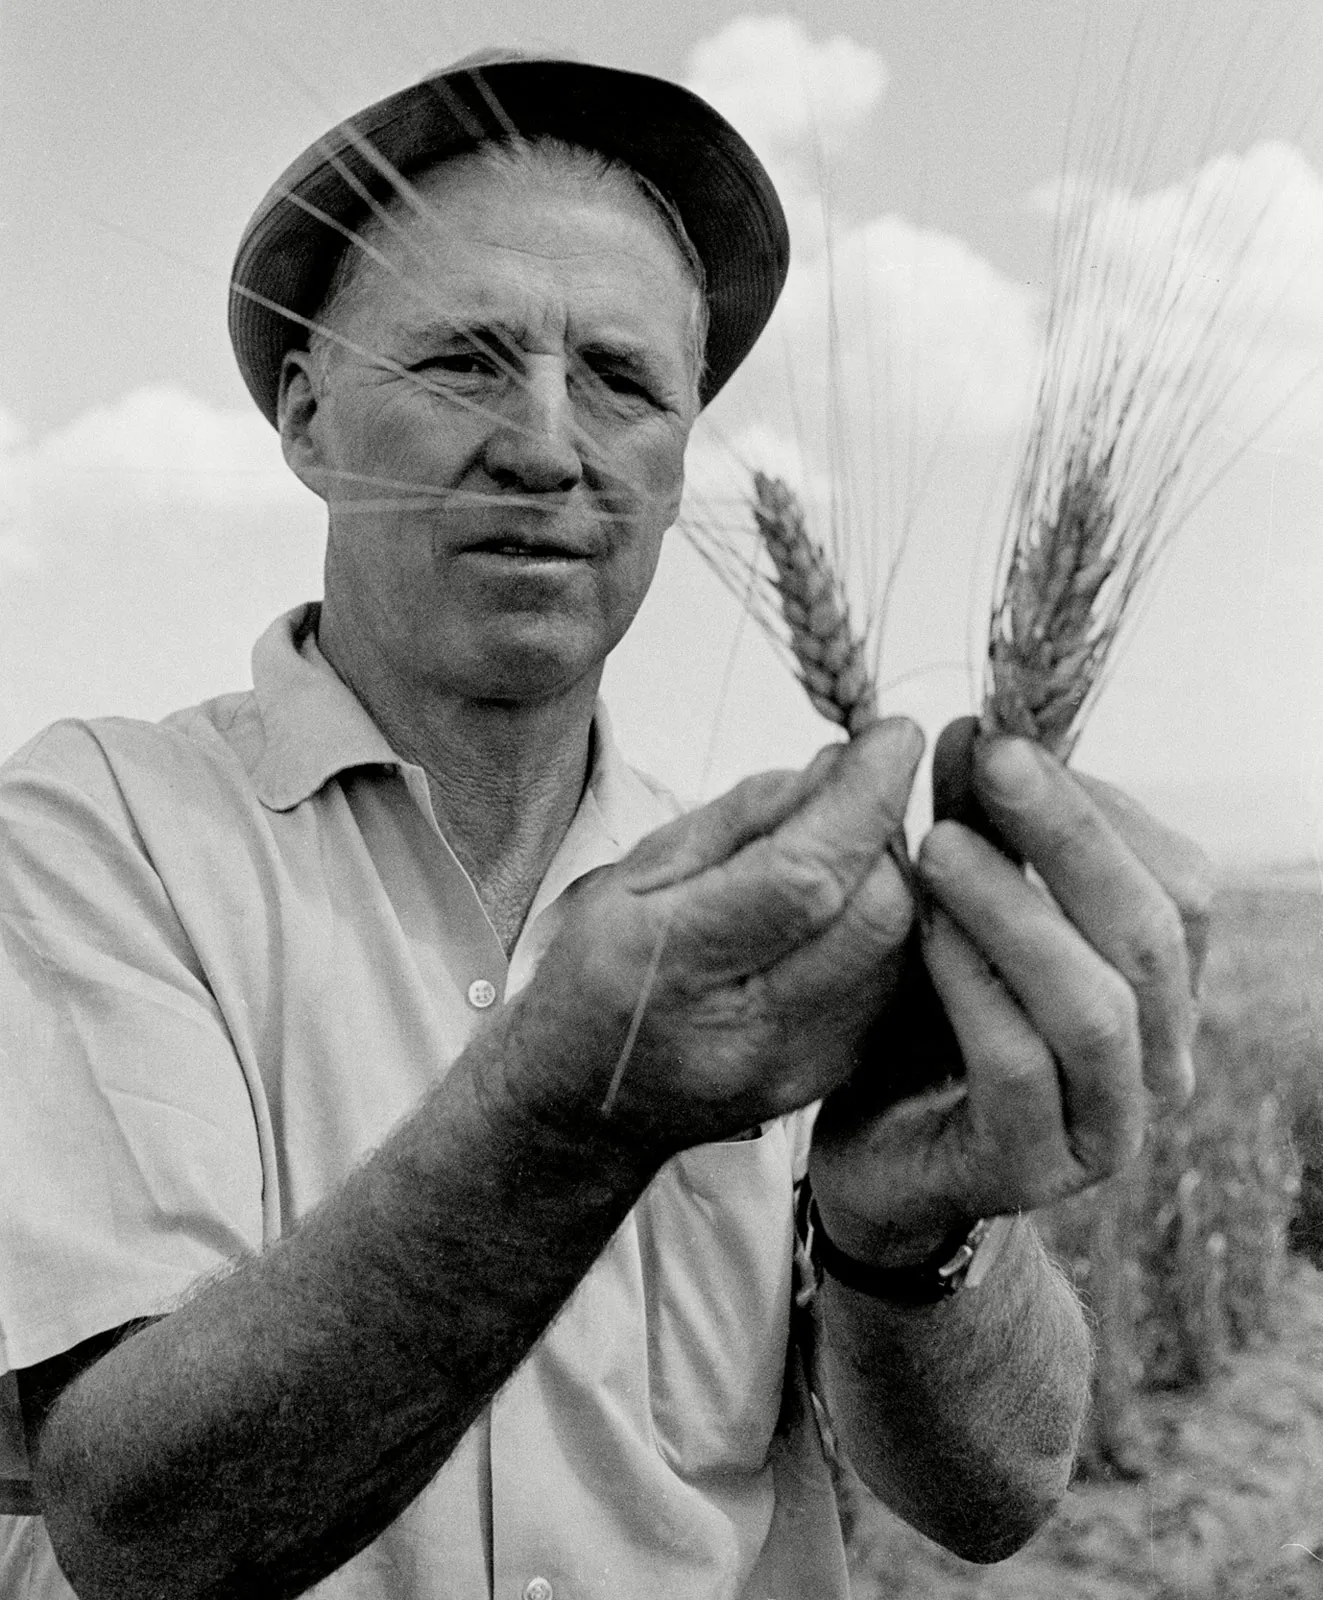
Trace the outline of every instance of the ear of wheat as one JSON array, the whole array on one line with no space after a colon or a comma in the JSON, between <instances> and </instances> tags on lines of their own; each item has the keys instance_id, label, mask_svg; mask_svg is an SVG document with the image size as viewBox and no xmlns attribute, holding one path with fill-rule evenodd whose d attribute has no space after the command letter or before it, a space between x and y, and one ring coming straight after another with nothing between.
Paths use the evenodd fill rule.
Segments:
<instances>
[{"instance_id":1,"label":"ear of wheat","mask_svg":"<svg viewBox=\"0 0 1323 1600\"><path fill-rule=\"evenodd\" d=\"M1115 543L1115 509L1104 464L1085 464L1070 469L1062 482L1056 506L1045 518L1032 520L1011 547L1000 592L994 604L988 649L987 691L981 720L986 731L1018 734L1033 738L1064 759L1073 747L1079 721L1117 635L1124 603L1107 605L1108 590L1122 557Z\"/></svg>"},{"instance_id":2,"label":"ear of wheat","mask_svg":"<svg viewBox=\"0 0 1323 1600\"><path fill-rule=\"evenodd\" d=\"M783 481L755 472L753 509L756 525L775 569L775 584L794 662L810 702L821 714L854 735L877 719L877 697L863 639L855 633L842 585L825 550L809 534L802 505Z\"/></svg>"}]
</instances>

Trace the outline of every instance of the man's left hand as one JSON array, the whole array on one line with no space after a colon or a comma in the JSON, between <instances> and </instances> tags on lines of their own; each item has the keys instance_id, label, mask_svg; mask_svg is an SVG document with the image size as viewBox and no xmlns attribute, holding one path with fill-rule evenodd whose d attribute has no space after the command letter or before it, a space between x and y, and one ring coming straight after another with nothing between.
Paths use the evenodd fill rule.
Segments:
<instances>
[{"instance_id":1,"label":"man's left hand","mask_svg":"<svg viewBox=\"0 0 1323 1600\"><path fill-rule=\"evenodd\" d=\"M928 902L921 939L924 962L954 1032L960 1075L942 1087L898 1100L886 1080L906 1068L887 1041L911 1038L918 1000L899 992L875 1031L879 1049L821 1109L809 1168L825 1228L840 1249L883 1267L924 1260L951 1234L975 1217L1038 1208L1111 1175L1138 1153L1147 1117L1147 1089L1167 1100L1182 1100L1192 1088L1191 1043L1196 1019L1194 995L1206 941L1210 873L1200 852L1109 785L1073 775L1028 740L981 737L966 743L973 796L999 840L1033 869L1038 881L967 825L939 820L921 846L916 869Z\"/></svg>"}]
</instances>

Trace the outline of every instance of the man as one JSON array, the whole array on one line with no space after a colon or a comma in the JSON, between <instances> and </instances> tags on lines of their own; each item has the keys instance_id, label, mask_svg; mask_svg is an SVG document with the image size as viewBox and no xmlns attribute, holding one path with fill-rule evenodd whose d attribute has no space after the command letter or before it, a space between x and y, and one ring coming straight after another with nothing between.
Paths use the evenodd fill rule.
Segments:
<instances>
[{"instance_id":1,"label":"man","mask_svg":"<svg viewBox=\"0 0 1323 1600\"><path fill-rule=\"evenodd\" d=\"M1020 741L977 746L970 781L999 838L1035 866L1055 900L970 829L939 824L911 869L896 851L920 743L908 724L888 722L793 774L767 774L686 818L620 762L595 701L602 664L639 605L678 502L689 426L755 339L785 275L784 226L765 174L716 113L674 86L571 62L501 61L454 69L369 110L296 162L258 212L240 248L232 329L242 370L299 476L329 504L325 599L279 622L257 646L254 689L148 726L112 722L54 728L14 759L2 786L5 1093L0 1331L40 1513L9 1523L2 1591L80 1595L526 1596L844 1596L843 1548L792 1308L792 1185L804 1170L810 1107L827 1096L808 1158L817 1240L820 1399L855 1466L902 1515L971 1558L995 1559L1021 1544L1063 1492L1087 1390L1087 1342L1077 1306L1022 1223L969 1267L984 1217L1030 1208L1109 1173L1138 1147L1145 1088L1188 1089L1191 975L1177 905L1200 909L1190 854L1114 796L1087 790ZM962 1081L898 1101L887 1090L947 1036L924 1018L913 955L916 893L923 897L922 950L964 1058Z\"/></svg>"}]
</instances>

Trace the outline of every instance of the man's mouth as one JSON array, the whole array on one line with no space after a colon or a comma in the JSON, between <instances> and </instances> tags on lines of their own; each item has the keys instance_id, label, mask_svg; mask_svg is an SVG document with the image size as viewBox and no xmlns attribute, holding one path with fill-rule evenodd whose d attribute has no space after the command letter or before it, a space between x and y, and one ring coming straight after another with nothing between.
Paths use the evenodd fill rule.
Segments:
<instances>
[{"instance_id":1,"label":"man's mouth","mask_svg":"<svg viewBox=\"0 0 1323 1600\"><path fill-rule=\"evenodd\" d=\"M515 537L499 537L482 541L469 547L471 553L491 555L526 561L558 561L587 559L592 552L587 548L562 540Z\"/></svg>"}]
</instances>

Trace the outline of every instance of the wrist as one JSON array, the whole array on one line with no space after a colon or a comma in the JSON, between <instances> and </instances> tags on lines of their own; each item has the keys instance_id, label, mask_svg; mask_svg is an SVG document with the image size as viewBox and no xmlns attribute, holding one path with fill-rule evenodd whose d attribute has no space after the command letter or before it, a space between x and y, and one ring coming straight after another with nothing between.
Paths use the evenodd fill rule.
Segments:
<instances>
[{"instance_id":1,"label":"wrist","mask_svg":"<svg viewBox=\"0 0 1323 1600\"><path fill-rule=\"evenodd\" d=\"M807 1178L801 1188L799 1211L799 1232L819 1282L824 1275L859 1294L900 1306L934 1305L962 1291L979 1287L999 1257L1018 1219L1014 1216L969 1219L951 1227L926 1256L900 1264L885 1264L841 1250L824 1226Z\"/></svg>"},{"instance_id":2,"label":"wrist","mask_svg":"<svg viewBox=\"0 0 1323 1600\"><path fill-rule=\"evenodd\" d=\"M605 1181L641 1192L673 1150L631 1119L603 1112L603 1086L622 1045L603 1017L580 1013L556 990L537 989L535 980L493 1024L489 1061L495 1076L480 1089L488 1117L519 1145L536 1150L547 1160L559 1160L582 1172L595 1172Z\"/></svg>"}]
</instances>

